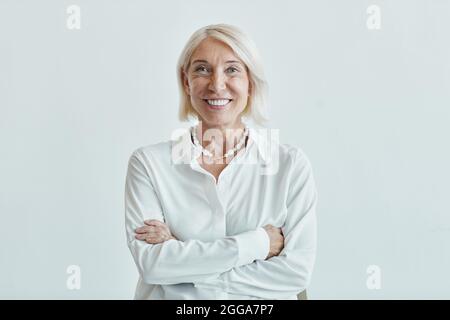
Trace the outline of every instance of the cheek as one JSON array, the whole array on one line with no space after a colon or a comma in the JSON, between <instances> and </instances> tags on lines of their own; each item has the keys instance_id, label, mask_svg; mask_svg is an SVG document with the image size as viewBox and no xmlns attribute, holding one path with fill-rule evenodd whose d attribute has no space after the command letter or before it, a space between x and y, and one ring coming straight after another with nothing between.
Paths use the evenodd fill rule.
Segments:
<instances>
[{"instance_id":1,"label":"cheek","mask_svg":"<svg viewBox=\"0 0 450 320\"><path fill-rule=\"evenodd\" d=\"M233 79L230 83L230 87L236 97L239 97L239 99L247 99L248 95L249 85L248 80L244 79Z\"/></svg>"},{"instance_id":2,"label":"cheek","mask_svg":"<svg viewBox=\"0 0 450 320\"><path fill-rule=\"evenodd\" d=\"M193 79L191 82L191 87L190 85L191 91L191 92L194 96L197 95L201 94L208 86L208 81L204 79L200 78L196 78L198 79Z\"/></svg>"}]
</instances>

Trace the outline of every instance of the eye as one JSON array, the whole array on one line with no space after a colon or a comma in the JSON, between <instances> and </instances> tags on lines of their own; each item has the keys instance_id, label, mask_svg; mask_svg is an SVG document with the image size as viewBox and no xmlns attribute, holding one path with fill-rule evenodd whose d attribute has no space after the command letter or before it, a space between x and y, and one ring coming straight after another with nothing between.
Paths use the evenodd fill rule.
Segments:
<instances>
[{"instance_id":1,"label":"eye","mask_svg":"<svg viewBox=\"0 0 450 320\"><path fill-rule=\"evenodd\" d=\"M209 71L207 67L203 65L201 65L197 66L194 70L196 72L205 73Z\"/></svg>"},{"instance_id":2,"label":"eye","mask_svg":"<svg viewBox=\"0 0 450 320\"><path fill-rule=\"evenodd\" d=\"M239 69L233 66L228 68L227 68L226 72L230 73L234 73L239 72Z\"/></svg>"}]
</instances>

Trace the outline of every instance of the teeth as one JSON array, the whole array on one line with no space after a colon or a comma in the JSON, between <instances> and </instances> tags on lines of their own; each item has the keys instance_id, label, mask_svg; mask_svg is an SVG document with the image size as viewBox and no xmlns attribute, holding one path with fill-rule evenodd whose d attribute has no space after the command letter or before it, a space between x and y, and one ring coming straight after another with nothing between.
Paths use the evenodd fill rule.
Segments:
<instances>
[{"instance_id":1,"label":"teeth","mask_svg":"<svg viewBox=\"0 0 450 320\"><path fill-rule=\"evenodd\" d=\"M218 106L222 106L227 104L230 100L226 99L209 100L208 98L207 102L208 104Z\"/></svg>"}]
</instances>

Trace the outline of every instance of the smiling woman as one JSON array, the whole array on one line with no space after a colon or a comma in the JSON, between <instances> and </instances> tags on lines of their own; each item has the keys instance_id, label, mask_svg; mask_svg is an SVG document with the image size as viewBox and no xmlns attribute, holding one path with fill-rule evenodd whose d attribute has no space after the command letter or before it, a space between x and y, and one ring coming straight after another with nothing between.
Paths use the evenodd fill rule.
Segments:
<instances>
[{"instance_id":1,"label":"smiling woman","mask_svg":"<svg viewBox=\"0 0 450 320\"><path fill-rule=\"evenodd\" d=\"M177 68L179 82L181 90L180 109L180 117L182 121L187 120L191 115L198 116L199 111L195 107L191 94L197 99L208 100L210 92L203 92L204 96L198 90L204 89L205 84L214 86L218 89L225 85L229 85L230 95L235 94L237 96L219 97L225 100L239 100L234 103L243 108L241 116L250 116L257 124L263 124L267 121L263 109L266 103L267 93L267 83L264 76L262 62L255 45L248 37L235 27L227 25L216 25L206 27L199 30L192 35L180 56ZM196 90L191 91L194 85ZM217 97L212 96L212 100ZM201 87L195 86L197 84Z\"/></svg>"},{"instance_id":2,"label":"smiling woman","mask_svg":"<svg viewBox=\"0 0 450 320\"><path fill-rule=\"evenodd\" d=\"M247 104L247 99L250 94L249 77L247 71L243 62L238 59L230 47L224 43L213 38L205 38L198 46L191 58L194 61L184 69L182 73L183 84L186 94L190 96L193 109L198 116L214 126L225 126L231 128L237 128L242 125L240 115L244 110Z\"/></svg>"},{"instance_id":3,"label":"smiling woman","mask_svg":"<svg viewBox=\"0 0 450 320\"><path fill-rule=\"evenodd\" d=\"M295 299L309 284L315 259L316 241L316 216L317 192L309 160L300 148L279 142L246 125L242 118L247 117L262 125L267 119L263 116L267 87L260 58L253 43L236 27L221 24L204 27L193 34L187 43L179 59L177 71L180 88L180 120L198 119L198 123L176 139L138 148L130 157L125 188L125 213L128 244L140 274L135 299Z\"/></svg>"}]
</instances>

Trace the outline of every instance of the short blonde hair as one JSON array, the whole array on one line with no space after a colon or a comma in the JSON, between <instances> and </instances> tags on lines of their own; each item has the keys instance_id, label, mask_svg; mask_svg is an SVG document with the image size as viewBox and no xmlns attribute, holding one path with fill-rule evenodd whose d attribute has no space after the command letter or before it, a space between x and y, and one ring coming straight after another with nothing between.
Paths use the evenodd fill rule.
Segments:
<instances>
[{"instance_id":1,"label":"short blonde hair","mask_svg":"<svg viewBox=\"0 0 450 320\"><path fill-rule=\"evenodd\" d=\"M215 24L206 26L198 30L190 37L181 54L177 66L177 73L180 92L180 100L179 119L182 121L188 121L191 116L195 118L199 116L192 106L190 98L184 90L182 74L189 69L191 56L202 40L210 37L227 44L244 63L247 67L251 89L247 105L241 115L250 118L257 124L263 125L268 120L265 116L265 111L267 100L268 85L264 75L261 58L253 42L241 30L234 26L225 24Z\"/></svg>"}]
</instances>

